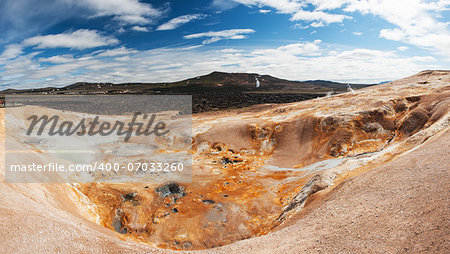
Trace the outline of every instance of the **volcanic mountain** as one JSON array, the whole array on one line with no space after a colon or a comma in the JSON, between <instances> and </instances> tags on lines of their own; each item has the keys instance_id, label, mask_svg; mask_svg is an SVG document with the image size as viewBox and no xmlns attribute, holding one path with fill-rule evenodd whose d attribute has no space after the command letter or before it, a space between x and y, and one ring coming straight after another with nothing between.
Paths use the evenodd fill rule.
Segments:
<instances>
[{"instance_id":1,"label":"volcanic mountain","mask_svg":"<svg viewBox=\"0 0 450 254\"><path fill-rule=\"evenodd\" d=\"M222 109L240 108L258 104L271 103L285 103L305 100L323 96L327 94L346 92L349 85L355 89L363 88L371 84L348 84L320 80L312 81L292 81L276 78L269 75L261 75L254 73L235 73L213 72L207 75L200 76L176 82L156 83L124 83L120 84L106 83L98 83L80 82L60 88L51 87L34 89L17 90L9 89L1 92L5 94L80 94L84 95L99 94L177 94L192 95L193 113ZM260 86L256 88L256 80L259 81Z\"/></svg>"}]
</instances>

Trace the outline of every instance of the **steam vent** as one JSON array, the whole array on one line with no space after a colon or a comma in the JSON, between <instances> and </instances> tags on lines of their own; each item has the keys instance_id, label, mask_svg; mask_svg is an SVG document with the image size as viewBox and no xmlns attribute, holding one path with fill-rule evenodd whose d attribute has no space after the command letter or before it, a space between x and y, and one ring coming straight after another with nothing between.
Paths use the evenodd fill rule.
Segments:
<instances>
[{"instance_id":1,"label":"steam vent","mask_svg":"<svg viewBox=\"0 0 450 254\"><path fill-rule=\"evenodd\" d=\"M450 71L425 71L411 77L340 94L287 104L264 104L242 109L199 113L193 115L193 138L190 152L193 156L192 183L172 181L157 183L14 184L3 181L0 186L1 205L0 228L4 246L12 251L21 249L18 243L24 243L32 249L54 252L136 252L161 253L171 250L204 250L223 253L258 253L262 250L319 252L333 252L383 248L390 253L390 247L410 243L418 248L423 245L445 247L435 252L448 252L450 169L448 152L450 141L449 123ZM23 145L42 160L51 155L42 153L31 144ZM4 143L5 130L3 119L1 134ZM413 254L421 249L412 249ZM112 160L105 155L104 160ZM4 120L4 108L1 113Z\"/></svg>"}]
</instances>

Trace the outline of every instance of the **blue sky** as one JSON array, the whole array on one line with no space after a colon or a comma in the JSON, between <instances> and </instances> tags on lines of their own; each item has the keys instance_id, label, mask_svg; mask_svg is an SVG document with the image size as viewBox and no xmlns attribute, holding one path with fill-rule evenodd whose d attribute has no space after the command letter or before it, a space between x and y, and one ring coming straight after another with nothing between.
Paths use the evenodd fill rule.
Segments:
<instances>
[{"instance_id":1,"label":"blue sky","mask_svg":"<svg viewBox=\"0 0 450 254\"><path fill-rule=\"evenodd\" d=\"M54 86L65 86L79 81L96 82L145 82L174 81L206 74L213 71L240 72L254 72L294 80L323 79L345 82L377 82L396 79L411 75L425 69L450 69L450 0L216 0L164 1L126 0L1 0L0 5L0 89Z\"/></svg>"}]
</instances>

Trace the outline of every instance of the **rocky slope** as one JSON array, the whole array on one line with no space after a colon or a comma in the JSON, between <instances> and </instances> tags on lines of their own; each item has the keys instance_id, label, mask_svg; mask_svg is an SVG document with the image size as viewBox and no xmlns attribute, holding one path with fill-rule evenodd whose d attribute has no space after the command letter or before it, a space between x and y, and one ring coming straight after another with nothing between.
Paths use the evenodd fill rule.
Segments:
<instances>
[{"instance_id":1,"label":"rocky slope","mask_svg":"<svg viewBox=\"0 0 450 254\"><path fill-rule=\"evenodd\" d=\"M425 71L414 76L394 82L329 97L282 105L261 105L246 109L223 112L213 112L194 115L194 137L191 150L194 155L193 183L140 184L19 184L1 183L2 207L2 231L7 249L23 251L22 242L26 242L38 251L94 251L117 252L129 250L160 252L156 247L174 249L204 249L227 245L211 251L217 252L241 251L261 253L261 250L282 252L301 251L313 252L366 251L379 252L418 251L425 250L445 252L448 247L448 230L449 174L448 149L449 133L450 71Z\"/></svg>"}]
</instances>

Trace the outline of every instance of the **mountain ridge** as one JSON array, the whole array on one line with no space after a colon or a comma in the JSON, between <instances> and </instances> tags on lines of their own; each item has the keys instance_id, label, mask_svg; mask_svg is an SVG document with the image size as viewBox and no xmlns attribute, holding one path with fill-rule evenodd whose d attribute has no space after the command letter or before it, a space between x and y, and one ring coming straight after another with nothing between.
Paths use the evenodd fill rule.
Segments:
<instances>
[{"instance_id":1,"label":"mountain ridge","mask_svg":"<svg viewBox=\"0 0 450 254\"><path fill-rule=\"evenodd\" d=\"M259 104L276 103L287 103L306 100L328 95L330 94L346 92L348 88L348 84L326 81L316 81L306 82L281 79L268 75L262 75L255 73L229 73L216 71L208 74L174 82L144 83L122 83L118 84L108 83L99 83L79 82L60 88L52 87L18 90L11 89L5 90L0 93L5 94L38 95L39 94L50 95L54 94L67 95L121 95L125 94L158 95L162 94L169 95L192 95L192 112L197 113L201 112L246 107ZM355 89L362 88L371 85L365 84L349 84ZM260 86L256 87L257 79Z\"/></svg>"},{"instance_id":2,"label":"mountain ridge","mask_svg":"<svg viewBox=\"0 0 450 254\"><path fill-rule=\"evenodd\" d=\"M102 82L89 82L81 81L62 87L56 87L52 86L39 88L23 89L6 89L0 92L7 94L16 93L78 93L82 94L99 92L110 93L149 93L156 91L162 90L175 93L180 92L188 92L182 87L192 87L194 92L201 87L205 89L215 87L226 89L231 87L235 88L239 87L246 90L264 91L271 90L269 91L283 90L292 91L312 89L318 92L326 92L319 88L332 88L338 91L345 91L348 84L331 81L321 80L295 81L279 78L269 75L254 73L231 73L215 71L208 74L173 82L126 82L122 83ZM361 88L375 84L349 84L355 88ZM256 90L250 88L256 88L256 78L260 81L261 85L260 89Z\"/></svg>"}]
</instances>

